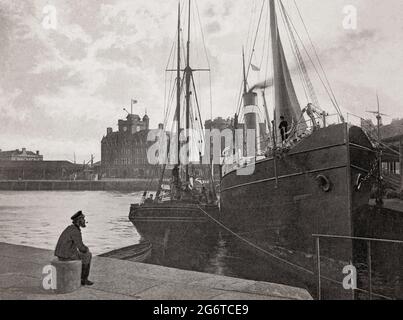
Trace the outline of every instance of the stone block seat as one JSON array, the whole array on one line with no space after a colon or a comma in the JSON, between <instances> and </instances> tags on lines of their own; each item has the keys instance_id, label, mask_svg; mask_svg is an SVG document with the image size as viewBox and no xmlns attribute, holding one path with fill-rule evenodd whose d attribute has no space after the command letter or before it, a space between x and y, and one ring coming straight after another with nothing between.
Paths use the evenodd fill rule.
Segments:
<instances>
[{"instance_id":1,"label":"stone block seat","mask_svg":"<svg viewBox=\"0 0 403 320\"><path fill-rule=\"evenodd\" d=\"M81 281L82 263L80 260L74 261L61 261L57 258L51 261L51 265L55 267L56 271L56 286L55 293L62 294L69 293L73 292L77 290L81 287Z\"/></svg>"}]
</instances>

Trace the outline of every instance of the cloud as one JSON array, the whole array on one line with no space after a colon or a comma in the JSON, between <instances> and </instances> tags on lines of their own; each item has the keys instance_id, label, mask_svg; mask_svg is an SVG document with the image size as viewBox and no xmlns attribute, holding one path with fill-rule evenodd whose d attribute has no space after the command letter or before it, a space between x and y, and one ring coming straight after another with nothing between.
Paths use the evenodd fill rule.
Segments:
<instances>
[{"instance_id":1,"label":"cloud","mask_svg":"<svg viewBox=\"0 0 403 320\"><path fill-rule=\"evenodd\" d=\"M16 149L24 144L34 150L41 149L47 158L56 158L76 151L78 158L88 158L89 149L99 155L99 143L107 127L116 125L118 118L124 117L122 107L128 107L131 97L140 100L134 111L140 114L147 108L153 126L162 121L164 102L164 72L175 35L177 1L169 0L140 1L136 0L95 1L71 1L53 0L53 5L57 8L58 26L56 30L47 30L42 27L43 7L48 4L48 0L24 1L0 0L0 119L0 148ZM399 32L403 27L400 15L403 9L401 0L389 0L387 7L380 0L373 0L374 5L362 0L352 0L351 4L356 5L359 13L358 30L346 32L342 27L344 0L304 0L300 5L329 77L343 106L350 107L356 112L372 102L373 94L377 89L389 114L402 116L402 45ZM260 1L205 0L197 2L203 28L212 73L213 115L227 117L235 112L242 76L241 48L249 43L249 49L260 11ZM196 10L192 14L194 25L192 37L192 66L205 68L207 64L198 24L198 16ZM199 98L203 104L202 114L205 119L210 116L208 81L205 75L196 75L202 86ZM290 2L287 5L299 31L304 31ZM254 62L259 63L263 41L259 39ZM250 83L264 79L265 75L261 73L261 79L251 75ZM317 95L324 96L319 87ZM320 87L320 83L314 79L314 84ZM293 68L292 55L289 64ZM182 22L186 13L183 9Z\"/></svg>"},{"instance_id":2,"label":"cloud","mask_svg":"<svg viewBox=\"0 0 403 320\"><path fill-rule=\"evenodd\" d=\"M211 34L219 32L221 29L221 27L218 21L215 21L207 25L206 29L207 33Z\"/></svg>"}]
</instances>

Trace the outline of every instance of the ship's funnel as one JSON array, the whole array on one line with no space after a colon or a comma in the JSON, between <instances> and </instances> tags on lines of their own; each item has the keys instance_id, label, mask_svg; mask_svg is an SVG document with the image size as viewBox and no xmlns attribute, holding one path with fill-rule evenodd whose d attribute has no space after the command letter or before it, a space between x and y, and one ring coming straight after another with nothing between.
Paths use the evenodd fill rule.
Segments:
<instances>
[{"instance_id":1,"label":"ship's funnel","mask_svg":"<svg viewBox=\"0 0 403 320\"><path fill-rule=\"evenodd\" d=\"M243 98L244 104L244 114L246 129L252 129L256 130L258 126L257 123L257 116L258 112L257 101L257 94L253 92L249 92L244 94Z\"/></svg>"}]
</instances>

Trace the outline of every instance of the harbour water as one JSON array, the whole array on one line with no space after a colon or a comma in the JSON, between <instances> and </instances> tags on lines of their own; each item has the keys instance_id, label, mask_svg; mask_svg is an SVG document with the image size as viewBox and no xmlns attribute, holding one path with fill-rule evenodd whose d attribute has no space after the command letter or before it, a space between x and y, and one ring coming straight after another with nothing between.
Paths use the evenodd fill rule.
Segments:
<instances>
[{"instance_id":1,"label":"harbour water","mask_svg":"<svg viewBox=\"0 0 403 320\"><path fill-rule=\"evenodd\" d=\"M95 191L91 192L51 191L0 191L0 242L29 246L53 250L60 234L71 222L70 217L80 209L85 213L88 226L82 233L84 242L90 247L94 255L100 254L139 243L140 236L128 218L129 205L140 200L142 193L124 193ZM218 239L216 244L202 252L195 252L188 261L182 261L181 268L191 270L229 276L247 278L257 280L269 280L280 283L287 283L289 279L281 279L278 273L274 271L256 256L238 255L228 250L228 242L233 240L224 235ZM154 264L160 264L152 257L148 262Z\"/></svg>"},{"instance_id":2,"label":"harbour water","mask_svg":"<svg viewBox=\"0 0 403 320\"><path fill-rule=\"evenodd\" d=\"M81 210L85 213L88 226L83 232L83 240L90 247L93 254L97 255L139 243L140 236L135 228L128 218L129 205L140 200L142 193L124 193L93 191L95 192L35 191L25 192L3 191L0 194L0 242L53 250L60 234L71 222L70 218L76 211ZM272 265L260 256L256 254L231 250L238 240L217 229L219 235L214 245L202 251L189 254L190 259L181 259L180 266L176 265L178 260L164 260L167 266L188 270L197 271L240 278L292 285L308 289L311 294L315 294L316 288L303 282L289 274L285 273L277 266ZM384 285L378 284L378 293L390 294L393 289L385 290ZM152 256L147 262L153 264L162 264ZM378 278L374 274L374 281Z\"/></svg>"},{"instance_id":3,"label":"harbour water","mask_svg":"<svg viewBox=\"0 0 403 320\"><path fill-rule=\"evenodd\" d=\"M142 193L125 193L94 191L96 192L34 191L24 192L0 191L0 242L23 245L53 250L60 234L71 222L70 217L76 212L81 210L85 213L88 226L82 233L84 242L90 247L92 252L96 255L138 243L141 238L128 219L128 210L131 202L139 201Z\"/></svg>"}]
</instances>

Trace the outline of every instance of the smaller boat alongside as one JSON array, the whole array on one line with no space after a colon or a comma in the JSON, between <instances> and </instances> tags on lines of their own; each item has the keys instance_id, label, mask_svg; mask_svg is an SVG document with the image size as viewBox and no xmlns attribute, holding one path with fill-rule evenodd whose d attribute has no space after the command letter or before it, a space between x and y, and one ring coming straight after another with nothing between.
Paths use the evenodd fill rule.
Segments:
<instances>
[{"instance_id":1,"label":"smaller boat alongside","mask_svg":"<svg viewBox=\"0 0 403 320\"><path fill-rule=\"evenodd\" d=\"M141 242L141 243L131 246L115 250L99 255L101 257L111 258L123 260L128 260L134 262L143 262L147 260L151 254L151 250L152 246L150 242L146 241Z\"/></svg>"}]
</instances>

